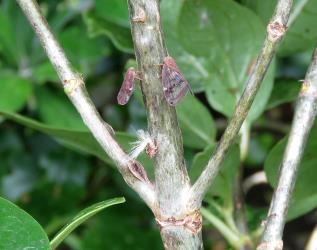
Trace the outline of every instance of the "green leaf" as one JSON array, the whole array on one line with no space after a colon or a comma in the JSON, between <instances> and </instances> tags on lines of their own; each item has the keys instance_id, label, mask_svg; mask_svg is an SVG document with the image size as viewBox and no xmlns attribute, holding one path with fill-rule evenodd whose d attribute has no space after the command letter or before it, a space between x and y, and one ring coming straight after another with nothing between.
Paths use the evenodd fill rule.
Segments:
<instances>
[{"instance_id":1,"label":"green leaf","mask_svg":"<svg viewBox=\"0 0 317 250\"><path fill-rule=\"evenodd\" d=\"M54 91L54 93L47 88L42 87L37 89L36 94L38 110L42 121L44 121L48 125L55 127L61 128L65 128L71 130L88 131L79 114L71 103L62 91Z\"/></svg>"},{"instance_id":2,"label":"green leaf","mask_svg":"<svg viewBox=\"0 0 317 250\"><path fill-rule=\"evenodd\" d=\"M279 49L279 55L290 55L296 52L312 49L315 45L317 38L317 27L315 24L317 21L317 2L314 0L294 0L293 7L288 26L288 30L285 36ZM249 7L256 11L263 20L266 26L273 13L274 8L276 4L276 0L244 0L245 4Z\"/></svg>"},{"instance_id":3,"label":"green leaf","mask_svg":"<svg viewBox=\"0 0 317 250\"><path fill-rule=\"evenodd\" d=\"M0 74L0 84L1 88L0 95L0 111L12 112L16 111L22 108L26 104L27 100L32 92L32 83L27 80L20 77L16 75L17 74L12 72L6 71L2 71Z\"/></svg>"},{"instance_id":4,"label":"green leaf","mask_svg":"<svg viewBox=\"0 0 317 250\"><path fill-rule=\"evenodd\" d=\"M63 144L70 147L70 148L78 150L82 152L88 153L96 156L107 163L112 163L108 157L99 145L91 134L87 131L77 131L49 126L18 114L6 113L0 111L0 115L2 115L11 120L23 125L41 132L53 137ZM122 135L121 139L125 140L126 135Z\"/></svg>"},{"instance_id":5,"label":"green leaf","mask_svg":"<svg viewBox=\"0 0 317 250\"><path fill-rule=\"evenodd\" d=\"M232 188L236 174L240 165L240 154L238 145L235 144L229 151L224 161L221 166L220 171L217 176L215 180L207 193L207 196L217 196L221 197L225 200L230 200L232 196ZM215 147L214 145L205 148L203 152L198 153L194 158L192 166L189 173L192 182L194 182L199 176L207 164L210 158Z\"/></svg>"},{"instance_id":6,"label":"green leaf","mask_svg":"<svg viewBox=\"0 0 317 250\"><path fill-rule=\"evenodd\" d=\"M129 53L133 53L134 50L132 41L131 32L129 28L123 27L104 19L98 17L92 14L88 14L84 16L84 20L88 28L88 33L89 31L90 36L94 37L97 36L104 35L110 39L116 48L124 52Z\"/></svg>"},{"instance_id":7,"label":"green leaf","mask_svg":"<svg viewBox=\"0 0 317 250\"><path fill-rule=\"evenodd\" d=\"M308 212L317 206L317 191L316 180L317 170L316 166L317 162L316 154L317 142L317 124L316 122L312 129L306 145L302 160L299 167L298 176L288 213L288 220L293 219L298 217ZM287 138L284 138L273 148L266 159L264 168L268 179L270 183L273 187L276 187L278 175L279 171L278 171L283 155L287 142Z\"/></svg>"},{"instance_id":8,"label":"green leaf","mask_svg":"<svg viewBox=\"0 0 317 250\"><path fill-rule=\"evenodd\" d=\"M274 87L271 95L266 107L266 109L270 109L282 104L296 100L300 90L301 85L302 85L299 81L293 80L282 79L282 80L277 81L274 83Z\"/></svg>"},{"instance_id":9,"label":"green leaf","mask_svg":"<svg viewBox=\"0 0 317 250\"><path fill-rule=\"evenodd\" d=\"M1 9L0 14L0 21L1 25L0 36L1 51L6 57L9 62L17 62L17 56L14 46L15 48L14 42L15 40L13 28L13 24L10 21L10 19L5 11Z\"/></svg>"},{"instance_id":10,"label":"green leaf","mask_svg":"<svg viewBox=\"0 0 317 250\"><path fill-rule=\"evenodd\" d=\"M179 18L168 18L164 22L164 16L174 15L174 7L169 10L165 7L168 4L163 2L164 11L167 11L163 17L170 54L176 58L179 65L191 85L195 91L205 90L209 103L213 108L229 117L232 115L236 103L243 90L245 84L247 80L250 68L260 51L264 38L265 30L261 21L253 12L231 0L199 1L189 0L182 6L176 5L175 16L179 15ZM254 121L263 111L270 94L272 88L274 72L274 67L271 67L263 83L248 117L249 122ZM178 34L173 28L177 26ZM178 23L172 25L173 21Z\"/></svg>"},{"instance_id":11,"label":"green leaf","mask_svg":"<svg viewBox=\"0 0 317 250\"><path fill-rule=\"evenodd\" d=\"M26 53L28 45L29 46L30 37L32 37L32 30L26 19L22 13L18 9L15 4L11 1L4 1L1 3L0 14L0 21L1 25L0 36L0 43L2 48L2 52L7 62L11 64L12 66L17 65L21 62Z\"/></svg>"},{"instance_id":12,"label":"green leaf","mask_svg":"<svg viewBox=\"0 0 317 250\"><path fill-rule=\"evenodd\" d=\"M105 43L104 39L97 37L89 37L85 28L78 26L73 26L62 32L61 32L59 36L59 40L64 49L72 64L79 68L79 71L84 74L85 77L91 73L94 73L94 67L98 64L102 57L110 54L109 43Z\"/></svg>"},{"instance_id":13,"label":"green leaf","mask_svg":"<svg viewBox=\"0 0 317 250\"><path fill-rule=\"evenodd\" d=\"M44 231L41 227L31 216L21 209L12 203L0 197L0 249L10 250L25 249L29 249L46 250L50 249L49 242L47 236Z\"/></svg>"},{"instance_id":14,"label":"green leaf","mask_svg":"<svg viewBox=\"0 0 317 250\"><path fill-rule=\"evenodd\" d=\"M18 114L9 113L0 111L0 115L1 115L20 124L36 130L46 134L53 137L59 142L65 146L77 151L86 153L91 154L97 157L112 166L114 166L112 161L97 142L90 132L86 131L81 131L62 128L50 126L36 121L32 119L22 116ZM120 132L116 132L115 137L120 144L127 153L131 150L131 142L136 141L136 137L130 134ZM139 158L140 162L146 167L149 176L152 176L154 171L153 167L153 163L144 153Z\"/></svg>"},{"instance_id":15,"label":"green leaf","mask_svg":"<svg viewBox=\"0 0 317 250\"><path fill-rule=\"evenodd\" d=\"M83 223L91 217L106 208L113 205L119 204L125 202L125 199L122 197L118 198L116 198L97 203L81 211L78 215L74 217L72 221L68 223L65 227L61 229L50 243L52 249L56 249L57 246L75 229L81 224Z\"/></svg>"},{"instance_id":16,"label":"green leaf","mask_svg":"<svg viewBox=\"0 0 317 250\"><path fill-rule=\"evenodd\" d=\"M122 26L129 28L130 27L128 9L127 1L123 0L119 0L109 1L105 0L107 1L96 1L95 4L95 11L98 16L116 24Z\"/></svg>"},{"instance_id":17,"label":"green leaf","mask_svg":"<svg viewBox=\"0 0 317 250\"><path fill-rule=\"evenodd\" d=\"M17 6L16 2L8 0L3 0L0 4L1 4L0 11L0 22L1 26L0 35L0 43L3 48L3 59L10 64L10 66L21 69L24 68L28 69L28 67L33 63L31 63L33 55L38 56L38 55L43 56L43 49L41 48L40 43L34 40L35 34L25 16L18 6ZM42 49L39 51L38 49Z\"/></svg>"},{"instance_id":18,"label":"green leaf","mask_svg":"<svg viewBox=\"0 0 317 250\"><path fill-rule=\"evenodd\" d=\"M204 88L204 83L208 74L208 73L201 61L185 49L182 45L179 40L180 40L177 30L177 24L181 11L184 1L176 0L161 0L161 13L166 42L169 49L170 54L177 59L177 62L182 71L189 82L192 89L196 92L202 91Z\"/></svg>"},{"instance_id":19,"label":"green leaf","mask_svg":"<svg viewBox=\"0 0 317 250\"><path fill-rule=\"evenodd\" d=\"M51 63L47 59L45 62L41 63L40 64L33 67L32 75L37 83L43 84L48 81L55 82L59 82L59 80L58 76Z\"/></svg>"},{"instance_id":20,"label":"green leaf","mask_svg":"<svg viewBox=\"0 0 317 250\"><path fill-rule=\"evenodd\" d=\"M188 147L201 149L209 145L214 143L216 134L216 127L211 115L205 106L197 100L194 96L188 94L177 107L177 113L181 128L183 133L184 143Z\"/></svg>"}]
</instances>

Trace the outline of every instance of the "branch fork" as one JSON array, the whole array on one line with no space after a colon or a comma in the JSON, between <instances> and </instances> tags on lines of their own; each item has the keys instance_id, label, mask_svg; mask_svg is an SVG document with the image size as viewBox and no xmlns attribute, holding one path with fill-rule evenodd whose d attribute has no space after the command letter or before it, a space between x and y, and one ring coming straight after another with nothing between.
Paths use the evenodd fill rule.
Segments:
<instances>
[{"instance_id":1,"label":"branch fork","mask_svg":"<svg viewBox=\"0 0 317 250\"><path fill-rule=\"evenodd\" d=\"M230 147L235 141L243 123L246 118L257 93L260 87L264 77L279 44L286 31L287 24L292 5L292 0L278 0L275 11L267 27L267 35L262 48L261 52L258 57L255 65L252 70L245 88L236 107L233 115L228 125L207 165L191 189L191 205L194 209L200 207L205 194L219 171L221 165Z\"/></svg>"},{"instance_id":2,"label":"branch fork","mask_svg":"<svg viewBox=\"0 0 317 250\"><path fill-rule=\"evenodd\" d=\"M277 48L285 32L290 11L292 4L292 0L279 0L274 14L267 28L268 33L261 52L251 73L245 89L238 103L233 116L218 145L204 170L195 183L191 186L184 159L182 135L178 123L175 108L170 106L165 100L161 82L162 69L154 65L160 65L167 56L167 52L160 23L159 0L128 0L131 27L137 63L142 74L141 87L147 112L149 132L155 139L155 145L149 154L154 154L155 176L155 183L151 183L143 166L123 151L108 129L108 124L103 121L89 97L82 78L77 73L73 71L65 54L53 35L43 17L35 0L16 0L32 25L63 84L66 93L80 114L85 123L104 150L115 163L118 169L129 186L134 189L152 210L161 229L162 240L166 249L180 249L184 250L203 249L201 235L202 220L200 210L202 201L207 190L216 176L228 150L236 138L249 110Z\"/></svg>"}]
</instances>

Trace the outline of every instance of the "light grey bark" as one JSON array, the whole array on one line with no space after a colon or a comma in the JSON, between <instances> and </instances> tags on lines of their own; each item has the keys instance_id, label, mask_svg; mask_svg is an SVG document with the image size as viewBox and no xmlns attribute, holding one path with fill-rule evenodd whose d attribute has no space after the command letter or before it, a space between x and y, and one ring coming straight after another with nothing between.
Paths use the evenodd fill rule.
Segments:
<instances>
[{"instance_id":1,"label":"light grey bark","mask_svg":"<svg viewBox=\"0 0 317 250\"><path fill-rule=\"evenodd\" d=\"M178 123L175 108L171 106L165 101L161 80L161 76L163 59L167 56L167 50L165 46L160 20L159 0L128 0L130 19L135 52L139 70L142 76L141 87L147 112L149 132L157 140L158 150L154 163L155 167L155 186L157 194L157 207L155 213L156 219L161 228L161 235L166 249L202 249L201 230L201 217L199 209L191 209L187 206L188 202L188 192L190 188L190 183L185 164L183 153L183 144L181 132ZM187 227L180 225L194 218L198 221L193 224L197 223L197 230L190 231Z\"/></svg>"},{"instance_id":2,"label":"light grey bark","mask_svg":"<svg viewBox=\"0 0 317 250\"><path fill-rule=\"evenodd\" d=\"M311 64L308 70L302 87L298 99L293 120L292 126L280 168L279 180L272 199L270 209L267 217L265 229L263 235L262 240L257 249L260 250L279 250L283 249L283 244L282 237L289 204L296 180L300 161L303 154L307 139L317 113L317 47L314 52Z\"/></svg>"}]
</instances>

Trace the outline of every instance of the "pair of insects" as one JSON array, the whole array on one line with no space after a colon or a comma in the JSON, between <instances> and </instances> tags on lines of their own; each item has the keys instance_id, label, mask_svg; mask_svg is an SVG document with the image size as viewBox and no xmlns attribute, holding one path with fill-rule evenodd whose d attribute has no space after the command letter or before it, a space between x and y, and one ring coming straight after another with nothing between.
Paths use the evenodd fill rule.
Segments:
<instances>
[{"instance_id":1,"label":"pair of insects","mask_svg":"<svg viewBox=\"0 0 317 250\"><path fill-rule=\"evenodd\" d=\"M168 56L164 58L162 69L162 84L163 88L164 96L167 102L172 106L176 106L185 95L190 88L188 83L180 71L175 61L172 57ZM138 79L137 73L133 68L129 68L126 73L124 80L117 97L117 100L120 105L124 105L128 102L130 98L133 93L134 87L134 83L135 79Z\"/></svg>"}]
</instances>

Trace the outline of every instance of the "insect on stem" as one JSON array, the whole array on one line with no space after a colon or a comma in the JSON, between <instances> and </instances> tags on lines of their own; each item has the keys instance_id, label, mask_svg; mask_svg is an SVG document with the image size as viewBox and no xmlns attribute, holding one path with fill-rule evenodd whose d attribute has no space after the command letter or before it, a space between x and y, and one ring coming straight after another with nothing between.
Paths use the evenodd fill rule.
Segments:
<instances>
[{"instance_id":1,"label":"insect on stem","mask_svg":"<svg viewBox=\"0 0 317 250\"><path fill-rule=\"evenodd\" d=\"M137 78L137 73L133 67L129 68L125 74L125 76L121 87L117 96L117 100L119 105L123 105L127 104L129 100L133 93L134 89L134 82L138 77Z\"/></svg>"},{"instance_id":2,"label":"insect on stem","mask_svg":"<svg viewBox=\"0 0 317 250\"><path fill-rule=\"evenodd\" d=\"M188 90L193 94L193 93L187 81L184 77L173 58L169 56L168 56L164 58L162 68L162 84L163 88L164 96L167 102L172 106L176 106L186 94Z\"/></svg>"}]
</instances>

